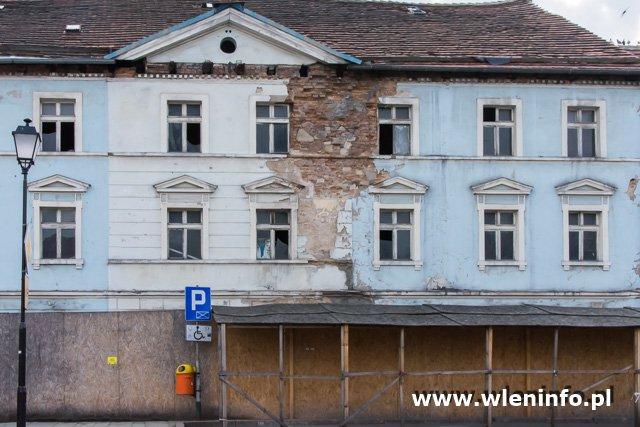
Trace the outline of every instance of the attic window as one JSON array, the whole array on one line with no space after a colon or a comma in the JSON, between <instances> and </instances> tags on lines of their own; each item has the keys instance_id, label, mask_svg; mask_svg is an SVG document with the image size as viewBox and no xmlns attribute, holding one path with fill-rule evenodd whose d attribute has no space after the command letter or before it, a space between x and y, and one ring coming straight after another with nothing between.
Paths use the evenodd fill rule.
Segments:
<instances>
[{"instance_id":1,"label":"attic window","mask_svg":"<svg viewBox=\"0 0 640 427\"><path fill-rule=\"evenodd\" d=\"M235 52L236 48L237 47L236 42L233 38L229 37L227 37L222 40L220 44L220 48L224 53L231 54Z\"/></svg>"},{"instance_id":2,"label":"attic window","mask_svg":"<svg viewBox=\"0 0 640 427\"><path fill-rule=\"evenodd\" d=\"M214 6L214 4L209 2L206 2L202 3L201 7L207 9L212 9Z\"/></svg>"},{"instance_id":3,"label":"attic window","mask_svg":"<svg viewBox=\"0 0 640 427\"><path fill-rule=\"evenodd\" d=\"M416 15L425 15L426 13L426 12L418 7L414 6L408 6L407 9L409 14Z\"/></svg>"},{"instance_id":4,"label":"attic window","mask_svg":"<svg viewBox=\"0 0 640 427\"><path fill-rule=\"evenodd\" d=\"M77 33L81 31L81 25L79 24L68 24L70 25L66 25L65 30L66 33Z\"/></svg>"},{"instance_id":5,"label":"attic window","mask_svg":"<svg viewBox=\"0 0 640 427\"><path fill-rule=\"evenodd\" d=\"M0 5L0 10L3 10L5 7L5 5Z\"/></svg>"}]
</instances>

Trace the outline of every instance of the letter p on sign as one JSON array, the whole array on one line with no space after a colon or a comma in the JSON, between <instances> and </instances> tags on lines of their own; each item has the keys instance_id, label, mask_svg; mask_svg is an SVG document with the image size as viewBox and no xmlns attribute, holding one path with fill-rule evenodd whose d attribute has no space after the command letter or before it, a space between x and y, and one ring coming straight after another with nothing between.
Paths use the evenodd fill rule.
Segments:
<instances>
[{"instance_id":1,"label":"letter p on sign","mask_svg":"<svg viewBox=\"0 0 640 427\"><path fill-rule=\"evenodd\" d=\"M206 321L211 320L211 292L209 287L185 287L185 319L188 321Z\"/></svg>"}]
</instances>

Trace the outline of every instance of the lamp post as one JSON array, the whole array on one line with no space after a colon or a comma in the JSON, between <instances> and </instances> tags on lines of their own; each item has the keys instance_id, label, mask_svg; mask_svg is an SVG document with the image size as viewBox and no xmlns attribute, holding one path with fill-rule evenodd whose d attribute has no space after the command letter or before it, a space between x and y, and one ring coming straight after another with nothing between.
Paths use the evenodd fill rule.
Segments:
<instances>
[{"instance_id":1,"label":"lamp post","mask_svg":"<svg viewBox=\"0 0 640 427\"><path fill-rule=\"evenodd\" d=\"M18 368L17 411L17 427L26 427L26 422L26 320L25 316L26 308L26 285L27 261L25 243L27 224L27 177L29 169L33 165L41 138L35 127L30 126L31 119L24 119L25 126L18 126L12 134L15 146L17 160L20 166L23 177L22 231L22 243L21 294L19 335Z\"/></svg>"}]
</instances>

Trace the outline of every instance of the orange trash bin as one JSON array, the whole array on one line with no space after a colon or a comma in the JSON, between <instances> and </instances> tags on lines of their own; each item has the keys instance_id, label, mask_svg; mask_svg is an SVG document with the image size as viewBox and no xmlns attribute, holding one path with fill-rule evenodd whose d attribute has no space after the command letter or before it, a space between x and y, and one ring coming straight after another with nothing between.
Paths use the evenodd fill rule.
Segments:
<instances>
[{"instance_id":1,"label":"orange trash bin","mask_svg":"<svg viewBox=\"0 0 640 427\"><path fill-rule=\"evenodd\" d=\"M186 395L195 396L195 379L196 371L195 367L189 364L180 364L176 370L175 377L175 389L176 395Z\"/></svg>"}]
</instances>

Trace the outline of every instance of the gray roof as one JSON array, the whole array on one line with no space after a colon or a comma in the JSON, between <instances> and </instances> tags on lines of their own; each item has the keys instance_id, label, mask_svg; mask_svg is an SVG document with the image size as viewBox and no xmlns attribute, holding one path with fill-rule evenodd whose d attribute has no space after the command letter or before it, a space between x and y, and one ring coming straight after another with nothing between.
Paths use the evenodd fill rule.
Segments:
<instances>
[{"instance_id":1,"label":"gray roof","mask_svg":"<svg viewBox=\"0 0 640 427\"><path fill-rule=\"evenodd\" d=\"M213 306L213 315L215 322L221 324L268 325L286 324L291 325L343 325L406 326L519 326L560 327L640 327L640 311L632 308L596 308L520 305L476 306L450 305L386 305L364 304L270 304L247 307Z\"/></svg>"}]
</instances>

